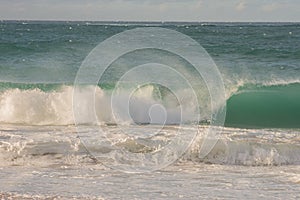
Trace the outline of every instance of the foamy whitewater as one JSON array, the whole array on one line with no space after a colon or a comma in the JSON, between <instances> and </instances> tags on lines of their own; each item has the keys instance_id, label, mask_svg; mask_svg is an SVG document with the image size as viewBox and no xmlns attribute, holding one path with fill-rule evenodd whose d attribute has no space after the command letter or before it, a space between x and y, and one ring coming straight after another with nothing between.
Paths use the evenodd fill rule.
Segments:
<instances>
[{"instance_id":1,"label":"foamy whitewater","mask_svg":"<svg viewBox=\"0 0 300 200\"><path fill-rule=\"evenodd\" d=\"M0 197L4 199L144 199L284 199L300 199L300 82L300 25L295 23L214 23L210 24L192 23L136 23L66 22L2 21L0 27ZM151 26L166 28L178 31L191 37L202 45L214 60L220 71L225 86L226 114L223 126L211 126L213 120L210 115L209 98L205 85L199 84L196 92L203 100L199 105L195 104L191 92L181 87L176 91L177 96L165 87L150 83L140 87L133 92L125 89L115 91L116 79L142 59L147 61L150 54L158 58L163 55L164 61L181 65L189 71L189 66L174 56L150 50L131 53L115 61L97 85L81 85L78 89L74 85L76 74L84 59L97 44L117 33L134 28ZM151 162L139 163L143 159L147 159L165 145L171 144L178 133L184 138L178 141L178 152L162 158L153 156ZM203 145L215 142L208 154L203 153ZM164 167L160 166L157 170L148 170L155 163L166 162ZM215 140L206 137L210 130L218 133ZM139 166L147 172L134 173L135 166ZM111 93L115 95L113 108L111 104ZM125 100L128 95L132 96L129 104ZM188 144L186 148L181 149L180 144ZM172 156L180 157L173 163ZM74 116L74 108L80 115ZM124 152L128 152L128 156L121 157ZM118 162L125 165L118 168ZM190 137L192 142L184 141ZM197 108L201 111L198 117ZM142 159L130 160L135 157ZM223 109L221 104L217 109Z\"/></svg>"}]
</instances>

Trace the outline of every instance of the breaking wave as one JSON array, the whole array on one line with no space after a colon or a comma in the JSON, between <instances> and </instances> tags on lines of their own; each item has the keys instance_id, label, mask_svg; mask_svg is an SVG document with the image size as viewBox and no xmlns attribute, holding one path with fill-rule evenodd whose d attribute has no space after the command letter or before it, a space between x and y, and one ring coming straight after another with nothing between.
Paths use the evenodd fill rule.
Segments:
<instances>
[{"instance_id":1,"label":"breaking wave","mask_svg":"<svg viewBox=\"0 0 300 200\"><path fill-rule=\"evenodd\" d=\"M285 128L300 128L300 83L273 83L269 85L257 85L253 84L243 85L236 89L235 92L229 93L227 98L227 113L225 126L231 127L254 128L260 127ZM74 87L70 85L54 84L32 84L10 83L0 83L0 123L36 125L67 125L74 124L73 103L73 93ZM122 118L124 123L149 124L161 124L198 123L195 113L198 107L192 104L190 93L183 90L179 93L180 97L176 97L169 91L164 88L153 85L148 85L135 91L129 104L125 102L121 92L118 96L116 105L119 112L125 112L124 106L129 106L130 115L131 119L126 118ZM80 101L79 109L83 109L84 113L88 114L79 117L76 122L78 124L95 124L94 118L91 114L95 109L97 117L97 123L104 124L116 123L111 107L111 86L107 85L105 86L83 86L80 90L76 97ZM210 119L205 109L201 108L201 122L208 122ZM96 105L91 105L89 98L90 93L94 94ZM178 98L185 104L185 110L181 110L179 103Z\"/></svg>"}]
</instances>

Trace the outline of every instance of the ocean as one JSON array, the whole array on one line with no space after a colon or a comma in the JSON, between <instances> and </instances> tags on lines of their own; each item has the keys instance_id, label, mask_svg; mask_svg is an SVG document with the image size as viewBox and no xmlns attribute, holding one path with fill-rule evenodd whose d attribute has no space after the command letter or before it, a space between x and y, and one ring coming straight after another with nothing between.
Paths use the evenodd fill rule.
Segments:
<instances>
[{"instance_id":1,"label":"ocean","mask_svg":"<svg viewBox=\"0 0 300 200\"><path fill-rule=\"evenodd\" d=\"M178 22L122 22L0 21L0 198L5 199L234 199L300 199L300 23L212 23Z\"/></svg>"}]
</instances>

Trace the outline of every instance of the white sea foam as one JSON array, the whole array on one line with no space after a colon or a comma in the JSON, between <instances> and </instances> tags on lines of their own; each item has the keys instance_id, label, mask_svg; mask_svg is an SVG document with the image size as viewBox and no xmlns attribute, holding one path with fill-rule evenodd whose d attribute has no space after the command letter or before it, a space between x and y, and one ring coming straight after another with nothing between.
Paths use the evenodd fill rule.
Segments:
<instances>
[{"instance_id":1,"label":"white sea foam","mask_svg":"<svg viewBox=\"0 0 300 200\"><path fill-rule=\"evenodd\" d=\"M54 124L61 125L66 124L70 124L74 123L72 116L72 87L64 87L59 91L45 92L38 89L25 90L15 89L11 89L7 90L0 94L0 121L3 123L9 123L28 124L37 125Z\"/></svg>"},{"instance_id":2,"label":"white sea foam","mask_svg":"<svg viewBox=\"0 0 300 200\"><path fill-rule=\"evenodd\" d=\"M119 130L117 126L106 126L106 130L114 133L113 137L118 142L111 146L99 146L99 142L82 143L77 134L84 136L84 140L93 139L99 127L97 126L83 126L78 134L74 126L49 127L45 126L36 127L30 126L25 127L19 126L0 126L1 137L0 146L0 166L19 165L28 165L43 166L58 163L68 165L78 165L89 162L94 162L86 148L94 152L105 154L120 148L131 153L147 153L155 150L160 146L166 145L171 138L176 135L178 126L170 126L166 127L158 134L147 138L139 139L136 131L147 133L156 129L155 127L143 126L131 126L130 130L133 137L127 135L127 139L121 139L122 130ZM295 131L287 132L284 130L252 130L233 128L224 128L222 135L219 135L219 140L210 153L203 158L198 156L203 142L203 135L199 134L180 161L185 162L191 161L227 165L260 166L295 165L300 165L300 159L299 133ZM200 126L196 129L188 126L181 128L183 132L199 131L201 133L205 132L209 126ZM103 136L97 136L98 140ZM104 135L102 139L106 139Z\"/></svg>"},{"instance_id":3,"label":"white sea foam","mask_svg":"<svg viewBox=\"0 0 300 200\"><path fill-rule=\"evenodd\" d=\"M164 100L154 95L155 91L154 86L145 87L134 92L131 96L130 102L126 101L127 92L122 92L115 96L114 105L111 105L111 91L107 91L103 90L99 87L89 86L85 86L80 89L80 92L73 96L73 86L62 86L59 90L43 91L39 89L30 89L26 90L16 89L10 89L6 90L0 94L0 123L22 124L37 125L67 125L75 123L73 109L80 109L82 114L76 118L76 124L91 124L114 123L144 123L175 124L196 121L194 113L198 105L191 105L191 99L190 92L182 90L179 94L180 96L175 98L171 95L165 95ZM187 104L184 106L178 105L176 98L181 98L181 102ZM73 101L75 97L77 105L73 106ZM129 108L130 114L126 113ZM95 104L92 103L95 97ZM187 109L182 110L182 106Z\"/></svg>"}]
</instances>

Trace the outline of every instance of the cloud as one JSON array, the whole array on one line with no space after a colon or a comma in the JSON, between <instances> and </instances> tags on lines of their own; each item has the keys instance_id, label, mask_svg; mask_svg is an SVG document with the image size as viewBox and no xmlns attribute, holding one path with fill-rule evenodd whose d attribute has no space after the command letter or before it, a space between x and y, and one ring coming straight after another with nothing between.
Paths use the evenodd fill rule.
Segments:
<instances>
[{"instance_id":1,"label":"cloud","mask_svg":"<svg viewBox=\"0 0 300 200\"><path fill-rule=\"evenodd\" d=\"M199 9L203 7L203 2L204 1L200 0L196 2L195 8Z\"/></svg>"},{"instance_id":2,"label":"cloud","mask_svg":"<svg viewBox=\"0 0 300 200\"><path fill-rule=\"evenodd\" d=\"M241 1L236 5L235 9L238 11L243 11L246 7L246 2L245 1Z\"/></svg>"},{"instance_id":3,"label":"cloud","mask_svg":"<svg viewBox=\"0 0 300 200\"><path fill-rule=\"evenodd\" d=\"M265 11L266 12L272 12L280 8L281 6L281 4L277 3L270 3L272 4L268 4L261 6L261 10Z\"/></svg>"}]
</instances>

